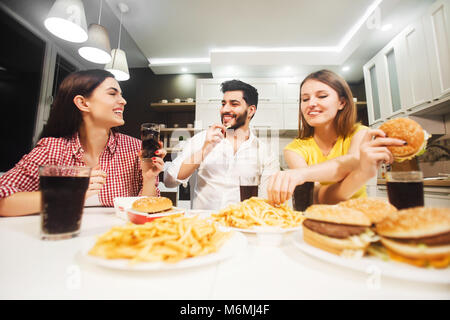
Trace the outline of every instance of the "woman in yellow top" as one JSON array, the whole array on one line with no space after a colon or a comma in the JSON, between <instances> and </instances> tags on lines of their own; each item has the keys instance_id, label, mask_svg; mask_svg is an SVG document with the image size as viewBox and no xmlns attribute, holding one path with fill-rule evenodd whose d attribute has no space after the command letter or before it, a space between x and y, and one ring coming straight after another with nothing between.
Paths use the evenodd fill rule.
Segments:
<instances>
[{"instance_id":1,"label":"woman in yellow top","mask_svg":"<svg viewBox=\"0 0 450 320\"><path fill-rule=\"evenodd\" d=\"M321 70L308 75L300 85L299 136L290 143L284 150L284 156L290 170L281 171L273 175L269 182L268 191L269 199L276 204L283 203L291 197L296 186L308 181L320 182L315 191L314 203L336 203L346 199L366 196L365 184L368 180L376 175L378 166L383 162L392 164L393 158L386 146L391 145L404 145L405 141L385 137L383 130L370 130L366 127L356 123L356 109L351 91L346 81L336 74L327 70Z\"/></svg>"}]
</instances>

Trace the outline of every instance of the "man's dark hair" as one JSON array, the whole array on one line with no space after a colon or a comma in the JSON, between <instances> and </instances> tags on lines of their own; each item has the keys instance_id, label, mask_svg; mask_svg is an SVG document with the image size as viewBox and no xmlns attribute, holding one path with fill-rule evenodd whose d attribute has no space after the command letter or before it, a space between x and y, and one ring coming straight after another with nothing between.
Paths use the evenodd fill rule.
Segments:
<instances>
[{"instance_id":1,"label":"man's dark hair","mask_svg":"<svg viewBox=\"0 0 450 320\"><path fill-rule=\"evenodd\" d=\"M243 98L249 106L254 104L257 109L258 99L258 93L256 88L246 83L239 80L228 80L230 81L226 81L221 84L221 89L222 93L224 93L230 91L242 91L243 93Z\"/></svg>"}]
</instances>

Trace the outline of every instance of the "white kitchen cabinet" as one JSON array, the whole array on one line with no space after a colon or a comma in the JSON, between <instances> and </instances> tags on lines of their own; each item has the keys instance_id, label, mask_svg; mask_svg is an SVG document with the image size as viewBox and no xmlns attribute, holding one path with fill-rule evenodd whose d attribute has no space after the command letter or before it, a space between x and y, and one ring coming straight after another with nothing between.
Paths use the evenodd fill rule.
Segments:
<instances>
[{"instance_id":1,"label":"white kitchen cabinet","mask_svg":"<svg viewBox=\"0 0 450 320\"><path fill-rule=\"evenodd\" d=\"M283 102L289 104L299 104L300 100L300 88L301 80L296 79L294 80L287 80L284 82L283 89Z\"/></svg>"},{"instance_id":2,"label":"white kitchen cabinet","mask_svg":"<svg viewBox=\"0 0 450 320\"><path fill-rule=\"evenodd\" d=\"M243 81L250 84L256 88L258 92L258 108L260 103L281 103L283 99L283 84L281 80L275 79L245 79L241 81Z\"/></svg>"},{"instance_id":3,"label":"white kitchen cabinet","mask_svg":"<svg viewBox=\"0 0 450 320\"><path fill-rule=\"evenodd\" d=\"M211 125L217 123L221 123L220 115L221 99L220 101L202 102L197 102L195 112L195 129L207 129Z\"/></svg>"},{"instance_id":4,"label":"white kitchen cabinet","mask_svg":"<svg viewBox=\"0 0 450 320\"><path fill-rule=\"evenodd\" d=\"M363 67L366 91L369 125L376 128L384 121L395 117L440 115L448 113L448 101L450 97L450 0L437 0L423 14L409 25L393 39L368 62Z\"/></svg>"},{"instance_id":5,"label":"white kitchen cabinet","mask_svg":"<svg viewBox=\"0 0 450 320\"><path fill-rule=\"evenodd\" d=\"M381 74L380 95L382 114L388 119L404 115L406 112L406 106L405 101L407 100L408 90L408 80L406 76L407 66L403 63L405 51L401 44L401 38L394 38L386 47L382 49L380 53L381 57L379 66L382 70Z\"/></svg>"},{"instance_id":6,"label":"white kitchen cabinet","mask_svg":"<svg viewBox=\"0 0 450 320\"><path fill-rule=\"evenodd\" d=\"M224 79L198 79L196 83L196 101L201 103L205 102L207 103L218 102L220 105L223 95L220 86Z\"/></svg>"},{"instance_id":7,"label":"white kitchen cabinet","mask_svg":"<svg viewBox=\"0 0 450 320\"><path fill-rule=\"evenodd\" d=\"M258 91L258 102L257 111L250 124L255 127L267 127L271 129L282 129L284 125L283 110L283 84L281 80L275 79L240 79L243 81L255 87ZM195 128L200 129L205 129L210 125L214 123L220 123L220 108L223 95L220 89L221 83L229 79L198 79L196 91L196 105Z\"/></svg>"},{"instance_id":8,"label":"white kitchen cabinet","mask_svg":"<svg viewBox=\"0 0 450 320\"><path fill-rule=\"evenodd\" d=\"M407 66L406 73L408 81L407 86L408 90L405 101L407 110L413 110L420 106L431 103L432 99L431 77L430 75L424 30L422 20L418 20L406 28L400 35L401 45L405 48L404 61L405 65Z\"/></svg>"},{"instance_id":9,"label":"white kitchen cabinet","mask_svg":"<svg viewBox=\"0 0 450 320\"><path fill-rule=\"evenodd\" d=\"M283 126L284 129L293 130L298 130L299 120L299 103L285 103L283 106L284 128Z\"/></svg>"},{"instance_id":10,"label":"white kitchen cabinet","mask_svg":"<svg viewBox=\"0 0 450 320\"><path fill-rule=\"evenodd\" d=\"M384 97L384 87L383 81L384 77L383 70L383 62L382 57L379 53L365 65L364 65L363 69L365 81L366 96L367 100L368 116L369 125L373 125L377 123L381 123L384 118L382 111L382 105Z\"/></svg>"},{"instance_id":11,"label":"white kitchen cabinet","mask_svg":"<svg viewBox=\"0 0 450 320\"><path fill-rule=\"evenodd\" d=\"M450 1L443 1L441 0L434 3L423 18L423 23L426 36L426 46L429 62L432 90L432 95L433 99L438 99L450 94Z\"/></svg>"},{"instance_id":12,"label":"white kitchen cabinet","mask_svg":"<svg viewBox=\"0 0 450 320\"><path fill-rule=\"evenodd\" d=\"M283 111L283 106L282 102L275 103L269 102L263 102L258 103L257 110L253 118L250 123L251 126L256 127L266 127L269 129L283 129L284 124Z\"/></svg>"},{"instance_id":13,"label":"white kitchen cabinet","mask_svg":"<svg viewBox=\"0 0 450 320\"><path fill-rule=\"evenodd\" d=\"M300 99L300 85L302 80L295 78L291 79L284 80L283 89L283 128L290 130L298 130L299 113Z\"/></svg>"}]
</instances>

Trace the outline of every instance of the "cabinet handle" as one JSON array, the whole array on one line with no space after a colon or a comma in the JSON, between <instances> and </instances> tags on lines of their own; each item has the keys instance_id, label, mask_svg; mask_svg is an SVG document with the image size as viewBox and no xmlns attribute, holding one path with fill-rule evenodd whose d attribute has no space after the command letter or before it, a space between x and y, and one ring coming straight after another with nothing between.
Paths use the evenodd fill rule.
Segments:
<instances>
[{"instance_id":1,"label":"cabinet handle","mask_svg":"<svg viewBox=\"0 0 450 320\"><path fill-rule=\"evenodd\" d=\"M222 100L220 99L210 99L207 101L212 102L216 102L217 101L218 102Z\"/></svg>"}]
</instances>

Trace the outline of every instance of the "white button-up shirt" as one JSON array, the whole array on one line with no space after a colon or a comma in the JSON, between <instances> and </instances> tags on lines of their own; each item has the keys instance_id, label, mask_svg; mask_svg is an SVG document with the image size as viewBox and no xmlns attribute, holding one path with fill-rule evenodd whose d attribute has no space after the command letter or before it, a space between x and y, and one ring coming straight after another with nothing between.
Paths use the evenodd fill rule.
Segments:
<instances>
[{"instance_id":1,"label":"white button-up shirt","mask_svg":"<svg viewBox=\"0 0 450 320\"><path fill-rule=\"evenodd\" d=\"M204 159L197 170L197 177L194 189L193 209L219 210L232 203L236 203L240 202L239 176L260 176L260 184L258 190L258 197L267 198L267 187L268 181L271 175L280 170L278 156L278 143L269 145L262 140L257 138L250 130L250 138L242 143L235 154L232 143L226 139L224 139L216 145L213 149ZM206 137L206 130L195 135L187 141L181 153L167 168L164 175L164 182L166 186L172 187L181 183L186 183L189 178L182 180L177 179L182 163L194 153L198 151L203 147Z\"/></svg>"}]
</instances>

